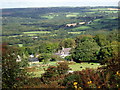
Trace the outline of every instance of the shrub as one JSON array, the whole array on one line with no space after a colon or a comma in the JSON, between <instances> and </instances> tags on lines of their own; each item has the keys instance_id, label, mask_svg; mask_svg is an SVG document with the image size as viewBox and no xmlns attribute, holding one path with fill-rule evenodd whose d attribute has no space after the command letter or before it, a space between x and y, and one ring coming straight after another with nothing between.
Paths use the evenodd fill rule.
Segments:
<instances>
[{"instance_id":1,"label":"shrub","mask_svg":"<svg viewBox=\"0 0 120 90\"><path fill-rule=\"evenodd\" d=\"M68 87L66 88L120 88L120 68L119 64L120 66L119 58L115 58L113 59L108 61L107 66L104 67L99 69L87 69L80 71L75 71L74 73L70 74L69 74L66 76L65 77L61 85L66 86ZM74 85L75 82L78 83Z\"/></svg>"},{"instance_id":2,"label":"shrub","mask_svg":"<svg viewBox=\"0 0 120 90\"><path fill-rule=\"evenodd\" d=\"M67 73L67 72L69 69L67 62L60 62L59 64L58 62L57 70L59 74L59 75Z\"/></svg>"},{"instance_id":3,"label":"shrub","mask_svg":"<svg viewBox=\"0 0 120 90\"><path fill-rule=\"evenodd\" d=\"M66 74L69 69L69 68L66 62L60 62L60 64L59 62L57 66L49 66L47 70L45 72L41 77L41 81L44 83L48 83L52 81L56 81L60 79L58 77L63 74Z\"/></svg>"}]
</instances>

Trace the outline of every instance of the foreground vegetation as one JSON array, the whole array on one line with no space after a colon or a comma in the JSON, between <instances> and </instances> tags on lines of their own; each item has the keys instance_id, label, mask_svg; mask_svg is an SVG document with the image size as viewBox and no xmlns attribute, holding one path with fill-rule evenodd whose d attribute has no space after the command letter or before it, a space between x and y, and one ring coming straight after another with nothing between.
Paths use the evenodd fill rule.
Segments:
<instances>
[{"instance_id":1,"label":"foreground vegetation","mask_svg":"<svg viewBox=\"0 0 120 90\"><path fill-rule=\"evenodd\" d=\"M114 57L110 59L108 59L105 66L100 67L96 69L91 69L87 68L80 71L68 72L70 70L69 65L74 63L69 63L66 61L63 62L59 62L56 66L50 65L41 76L42 77L37 77L35 78L31 76L33 75L27 74L26 70L25 61L24 63L20 62L16 62L15 55L17 54L13 53L15 54L11 53L14 52L16 49L13 50L13 48L10 49L3 45L2 50L4 50L3 57L2 55L3 61L3 66L2 70L3 70L2 74L4 75L2 81L3 79L3 88L69 88L91 88L120 88L120 66L119 57ZM4 54L9 52L10 52L8 55ZM15 56L13 57L11 56ZM14 63L14 67L13 65Z\"/></svg>"}]
</instances>

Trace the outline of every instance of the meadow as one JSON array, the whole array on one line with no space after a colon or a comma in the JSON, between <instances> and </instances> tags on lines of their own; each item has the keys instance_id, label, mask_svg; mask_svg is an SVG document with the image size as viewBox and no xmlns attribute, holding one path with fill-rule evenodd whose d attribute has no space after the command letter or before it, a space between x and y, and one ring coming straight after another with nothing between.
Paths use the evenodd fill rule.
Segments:
<instances>
[{"instance_id":1,"label":"meadow","mask_svg":"<svg viewBox=\"0 0 120 90\"><path fill-rule=\"evenodd\" d=\"M29 32L22 32L25 34L39 34L50 33L49 31L33 31Z\"/></svg>"},{"instance_id":2,"label":"meadow","mask_svg":"<svg viewBox=\"0 0 120 90\"><path fill-rule=\"evenodd\" d=\"M101 65L98 63L79 63L71 62L73 63L69 62L70 63L72 63L68 65L70 69L70 71L80 71L87 68L91 68L95 69L102 66L103 65ZM29 73L33 73L33 77L40 77L42 73L43 74L45 71L43 70L46 70L49 66L47 64L43 64L43 62L41 62L39 63L34 64L30 65L33 66L29 68L28 71ZM52 66L56 66L57 64L57 62L55 61L51 61L53 62L49 62L50 67L52 64Z\"/></svg>"}]
</instances>

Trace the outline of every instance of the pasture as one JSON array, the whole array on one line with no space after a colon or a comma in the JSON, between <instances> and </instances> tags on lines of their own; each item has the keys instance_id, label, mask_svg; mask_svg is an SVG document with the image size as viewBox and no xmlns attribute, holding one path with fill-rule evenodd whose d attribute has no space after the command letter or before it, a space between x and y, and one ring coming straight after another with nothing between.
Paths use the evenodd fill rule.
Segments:
<instances>
[{"instance_id":1,"label":"pasture","mask_svg":"<svg viewBox=\"0 0 120 90\"><path fill-rule=\"evenodd\" d=\"M101 11L105 11L109 9L107 8L97 8L95 9L89 9L92 11L99 11L97 10Z\"/></svg>"},{"instance_id":2,"label":"pasture","mask_svg":"<svg viewBox=\"0 0 120 90\"><path fill-rule=\"evenodd\" d=\"M50 33L52 32L46 31L31 31L29 32L22 32L25 34L43 34Z\"/></svg>"},{"instance_id":3,"label":"pasture","mask_svg":"<svg viewBox=\"0 0 120 90\"><path fill-rule=\"evenodd\" d=\"M82 30L91 29L91 27L87 26L81 26L73 29L74 30Z\"/></svg>"},{"instance_id":4,"label":"pasture","mask_svg":"<svg viewBox=\"0 0 120 90\"><path fill-rule=\"evenodd\" d=\"M68 34L81 34L83 32L68 32Z\"/></svg>"},{"instance_id":5,"label":"pasture","mask_svg":"<svg viewBox=\"0 0 120 90\"><path fill-rule=\"evenodd\" d=\"M78 16L73 14L70 14L66 15L66 17L76 17Z\"/></svg>"},{"instance_id":6,"label":"pasture","mask_svg":"<svg viewBox=\"0 0 120 90\"><path fill-rule=\"evenodd\" d=\"M51 65L52 65L56 66L57 64L57 62L55 61L51 62L50 61L48 66L48 64L43 64L42 62L31 65L31 66L32 67L28 68L28 72L31 73L33 73L33 77L40 77L42 73L43 74L45 71L43 70L45 70ZM73 71L80 71L87 68L91 68L95 69L99 67L100 67L102 66L98 63L71 63L73 64L68 64L69 68Z\"/></svg>"}]
</instances>

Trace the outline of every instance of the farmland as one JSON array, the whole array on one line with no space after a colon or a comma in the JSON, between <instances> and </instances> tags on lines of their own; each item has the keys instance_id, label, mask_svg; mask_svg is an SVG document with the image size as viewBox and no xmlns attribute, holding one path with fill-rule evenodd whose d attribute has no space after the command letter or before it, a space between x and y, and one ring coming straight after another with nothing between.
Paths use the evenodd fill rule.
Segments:
<instances>
[{"instance_id":1,"label":"farmland","mask_svg":"<svg viewBox=\"0 0 120 90\"><path fill-rule=\"evenodd\" d=\"M69 67L71 70L72 71L80 71L87 68L93 68L94 69L102 66L98 63L73 63L69 65ZM43 74L45 72L44 69L45 71L48 67L47 64L38 63L34 64L31 65L35 65L34 66L28 69L29 74L30 72L33 73L33 77L40 77L42 73ZM53 65L56 66L57 64L57 62L49 62L49 65ZM42 68L41 66L42 64Z\"/></svg>"},{"instance_id":2,"label":"farmland","mask_svg":"<svg viewBox=\"0 0 120 90\"><path fill-rule=\"evenodd\" d=\"M26 17L22 16L23 15L19 16L19 14L16 18L17 13L16 12L14 16L10 15L8 16L3 14L3 36L9 36L13 35L13 38L15 34L22 34L22 33L26 34L30 33L29 34L44 34L48 33L52 35L53 34L55 33L55 29L56 30L60 31L58 33L62 31L64 34L67 29L67 32L71 32L73 29L74 31L75 32L79 30L85 30L87 34L89 32L86 30L94 30L94 28L96 28L96 31L102 29L106 29L110 30L106 27L108 27L108 25L105 25L106 28L102 27L96 27L96 26L100 26L98 25L103 23L100 23L107 20L105 19L109 19L107 21L108 24L111 19L116 26L117 20L117 12L116 10L112 10L108 9L108 7L92 7L88 8L83 8L85 9L77 8L75 11L74 8L71 8L70 9L72 9L71 12L63 11L65 12L54 12L52 11L47 13L36 13L36 15L33 15L32 11L30 15L26 15ZM90 22L91 20L91 23L83 25L84 26L79 26L79 25L75 27L67 28L65 26L70 23L75 23L84 22L82 21L86 21L86 23ZM114 29L118 27L114 27L110 26L110 28ZM97 25L94 27L93 26L91 27L89 26L93 25L93 24ZM3 12L6 12L8 10L3 10ZM11 29L14 32L10 32ZM54 8L53 10L55 9L56 10L58 8ZM14 12L14 8L13 11L11 12ZM68 9L69 9L69 8L65 8ZM27 35L29 36L31 35ZM57 36L59 36L58 34ZM4 37L3 39L5 39ZM47 12L47 9L46 10ZM9 10L8 11L9 13ZM36 31L37 30L39 31Z\"/></svg>"},{"instance_id":3,"label":"farmland","mask_svg":"<svg viewBox=\"0 0 120 90\"><path fill-rule=\"evenodd\" d=\"M119 20L118 15L117 7L111 6L105 7L107 6L101 6L99 7L57 7L35 8L18 8L2 9L2 33L0 36L2 39L2 47L0 48L2 51L2 68L3 84L2 84L4 88L63 88L73 89L90 88L120 88L120 64L119 49L120 43L118 30L119 26L118 21Z\"/></svg>"},{"instance_id":4,"label":"farmland","mask_svg":"<svg viewBox=\"0 0 120 90\"><path fill-rule=\"evenodd\" d=\"M43 33L41 34L47 33L51 33L47 31L33 31L31 32L22 32L25 34L40 34Z\"/></svg>"}]
</instances>

